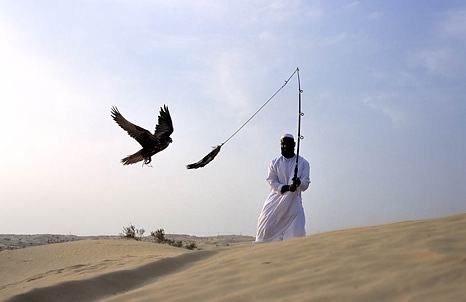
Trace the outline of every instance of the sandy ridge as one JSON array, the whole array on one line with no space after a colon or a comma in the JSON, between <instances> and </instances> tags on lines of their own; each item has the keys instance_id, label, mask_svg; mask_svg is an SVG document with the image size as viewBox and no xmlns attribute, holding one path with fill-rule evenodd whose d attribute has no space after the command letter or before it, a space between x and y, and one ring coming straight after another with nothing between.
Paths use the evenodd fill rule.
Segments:
<instances>
[{"instance_id":1,"label":"sandy ridge","mask_svg":"<svg viewBox=\"0 0 466 302\"><path fill-rule=\"evenodd\" d=\"M23 294L18 295L6 300L6 302L35 301L94 301L102 298L131 290L142 286L158 278L175 272L181 270L186 267L215 253L214 251L197 251L173 257L166 258L132 269L117 271L104 274L82 280L76 280L59 283L50 287L37 288Z\"/></svg>"},{"instance_id":2,"label":"sandy ridge","mask_svg":"<svg viewBox=\"0 0 466 302\"><path fill-rule=\"evenodd\" d=\"M330 301L359 302L424 301L465 301L466 293L466 213L446 218L417 221L412 221L331 232L291 240L260 245L234 247L226 249L184 270L137 289L106 299L105 302L148 301Z\"/></svg>"},{"instance_id":3,"label":"sandy ridge","mask_svg":"<svg viewBox=\"0 0 466 302\"><path fill-rule=\"evenodd\" d=\"M32 235L10 234L0 234L0 252L6 250L13 250L36 246L82 240L127 240L119 235L108 235L86 236L51 234L36 234ZM242 235L227 235L205 236L202 237L184 234L166 234L165 237L175 241L181 241L186 244L189 243L194 243L201 249L210 249L244 242L253 241L254 237ZM154 239L149 236L142 237L142 242L154 242Z\"/></svg>"}]
</instances>

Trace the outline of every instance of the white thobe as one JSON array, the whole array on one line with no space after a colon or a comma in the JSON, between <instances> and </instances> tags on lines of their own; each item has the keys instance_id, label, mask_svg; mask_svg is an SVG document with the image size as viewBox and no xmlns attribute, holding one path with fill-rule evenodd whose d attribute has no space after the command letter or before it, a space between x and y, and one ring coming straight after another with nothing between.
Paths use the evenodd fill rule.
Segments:
<instances>
[{"instance_id":1,"label":"white thobe","mask_svg":"<svg viewBox=\"0 0 466 302\"><path fill-rule=\"evenodd\" d=\"M281 190L284 185L291 185L296 163L296 155L292 158L288 159L283 156L279 156L270 163L267 180L271 187L271 191L265 202L258 220L256 236L256 243L287 239L300 236L305 236L305 219L304 210L302 204L301 192L306 190L309 186L310 182L310 165L305 159L299 156L298 161L298 176L301 180L301 184L295 192L286 192L282 194Z\"/></svg>"}]
</instances>

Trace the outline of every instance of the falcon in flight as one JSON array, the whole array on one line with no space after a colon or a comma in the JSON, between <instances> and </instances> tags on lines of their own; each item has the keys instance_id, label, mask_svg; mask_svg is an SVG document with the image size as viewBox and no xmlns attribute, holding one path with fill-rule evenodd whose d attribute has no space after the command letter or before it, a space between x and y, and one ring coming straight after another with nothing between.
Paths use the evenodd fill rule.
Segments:
<instances>
[{"instance_id":1,"label":"falcon in flight","mask_svg":"<svg viewBox=\"0 0 466 302\"><path fill-rule=\"evenodd\" d=\"M116 107L111 107L111 115L115 122L142 146L142 149L137 152L122 159L121 162L125 165L133 164L138 162L144 160L144 164L148 165L151 161L151 156L167 148L172 141L170 137L174 130L171 117L167 106L165 104L160 110L158 121L153 134L147 130L130 122L123 117Z\"/></svg>"}]
</instances>

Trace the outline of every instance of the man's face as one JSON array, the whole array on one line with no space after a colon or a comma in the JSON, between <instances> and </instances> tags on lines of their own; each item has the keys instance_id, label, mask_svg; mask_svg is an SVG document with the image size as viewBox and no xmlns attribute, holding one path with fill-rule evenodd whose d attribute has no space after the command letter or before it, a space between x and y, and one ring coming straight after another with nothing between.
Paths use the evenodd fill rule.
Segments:
<instances>
[{"instance_id":1,"label":"man's face","mask_svg":"<svg viewBox=\"0 0 466 302\"><path fill-rule=\"evenodd\" d=\"M293 157L294 155L294 151L295 143L293 139L291 138L286 137L281 140L281 153L284 157L289 158Z\"/></svg>"}]
</instances>

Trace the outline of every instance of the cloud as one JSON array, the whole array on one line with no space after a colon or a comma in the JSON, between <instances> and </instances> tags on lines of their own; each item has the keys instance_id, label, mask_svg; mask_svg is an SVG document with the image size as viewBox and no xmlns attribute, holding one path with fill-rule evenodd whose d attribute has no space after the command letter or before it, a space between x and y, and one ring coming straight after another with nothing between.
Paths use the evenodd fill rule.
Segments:
<instances>
[{"instance_id":1,"label":"cloud","mask_svg":"<svg viewBox=\"0 0 466 302\"><path fill-rule=\"evenodd\" d=\"M403 111L395 107L393 100L395 99L395 96L388 94L377 94L379 95L369 96L363 99L363 103L369 107L377 112L381 113L389 119L393 125L398 126L403 125L406 121L406 113Z\"/></svg>"},{"instance_id":2,"label":"cloud","mask_svg":"<svg viewBox=\"0 0 466 302\"><path fill-rule=\"evenodd\" d=\"M322 47L334 47L341 44L346 42L350 39L353 41L357 39L358 38L353 35L349 36L349 34L345 32L342 32L337 34L325 36L319 41L318 41L317 45L321 46Z\"/></svg>"},{"instance_id":3,"label":"cloud","mask_svg":"<svg viewBox=\"0 0 466 302\"><path fill-rule=\"evenodd\" d=\"M449 48L438 48L436 49L428 49L422 50L417 52L414 57L414 61L420 66L424 68L428 73L432 75L445 76L452 76L456 74L459 62L458 63L456 57Z\"/></svg>"},{"instance_id":4,"label":"cloud","mask_svg":"<svg viewBox=\"0 0 466 302\"><path fill-rule=\"evenodd\" d=\"M370 12L367 17L368 17L369 20L377 20L381 19L384 15L382 12L378 11L372 11L374 12Z\"/></svg>"},{"instance_id":5,"label":"cloud","mask_svg":"<svg viewBox=\"0 0 466 302\"><path fill-rule=\"evenodd\" d=\"M443 28L446 33L459 36L466 38L466 9L461 10L448 13L448 15L447 19L443 25Z\"/></svg>"},{"instance_id":6,"label":"cloud","mask_svg":"<svg viewBox=\"0 0 466 302\"><path fill-rule=\"evenodd\" d=\"M64 153L75 152L74 146L79 143L83 144L94 143L93 139L102 132L101 127L95 127L96 122L101 118L99 110L103 106L102 101L103 93L106 89L101 86L98 87L99 94L89 91L90 87L77 82L70 78L70 66L66 63L45 57L27 48L27 42L20 32L11 27L6 30L0 25L0 82L3 86L0 90L0 99L3 115L0 121L0 135L4 138L5 148L1 151L2 156L23 157L23 162L29 163L39 156L43 162L48 158L61 159L66 158L71 155ZM15 163L10 160L9 164Z\"/></svg>"},{"instance_id":7,"label":"cloud","mask_svg":"<svg viewBox=\"0 0 466 302\"><path fill-rule=\"evenodd\" d=\"M301 17L306 18L307 22L311 19L321 19L324 15L324 11L320 6L316 5L306 5L301 2L297 0L291 1L278 0L270 3L256 10L251 10L256 12L258 12L254 14L254 19L260 22L265 23L281 23L293 21L296 22Z\"/></svg>"},{"instance_id":8,"label":"cloud","mask_svg":"<svg viewBox=\"0 0 466 302\"><path fill-rule=\"evenodd\" d=\"M359 1L354 1L352 2L351 2L347 4L346 4L342 7L345 9L352 9L356 7L360 6L361 2Z\"/></svg>"},{"instance_id":9,"label":"cloud","mask_svg":"<svg viewBox=\"0 0 466 302\"><path fill-rule=\"evenodd\" d=\"M392 71L383 70L379 69L371 69L369 73L370 78L379 84L383 85L385 87L389 86L393 86L397 88L409 88L416 87L420 85L420 79L413 73L409 71L403 69Z\"/></svg>"},{"instance_id":10,"label":"cloud","mask_svg":"<svg viewBox=\"0 0 466 302\"><path fill-rule=\"evenodd\" d=\"M466 57L464 49L466 40L466 10L450 11L443 15L444 17L436 26L433 32L428 39L425 39L428 43L425 48L417 51L408 60L421 67L430 75L445 77L464 77L464 72Z\"/></svg>"},{"instance_id":11,"label":"cloud","mask_svg":"<svg viewBox=\"0 0 466 302\"><path fill-rule=\"evenodd\" d=\"M230 113L228 115L241 119L251 111L250 105L251 101L250 98L246 92L250 89L247 88L247 72L248 68L246 63L247 59L246 55L240 52L230 51L225 51L216 58L210 65L208 73L208 80L204 81L203 88L205 92L210 98L219 102L226 108L225 111Z\"/></svg>"}]
</instances>

